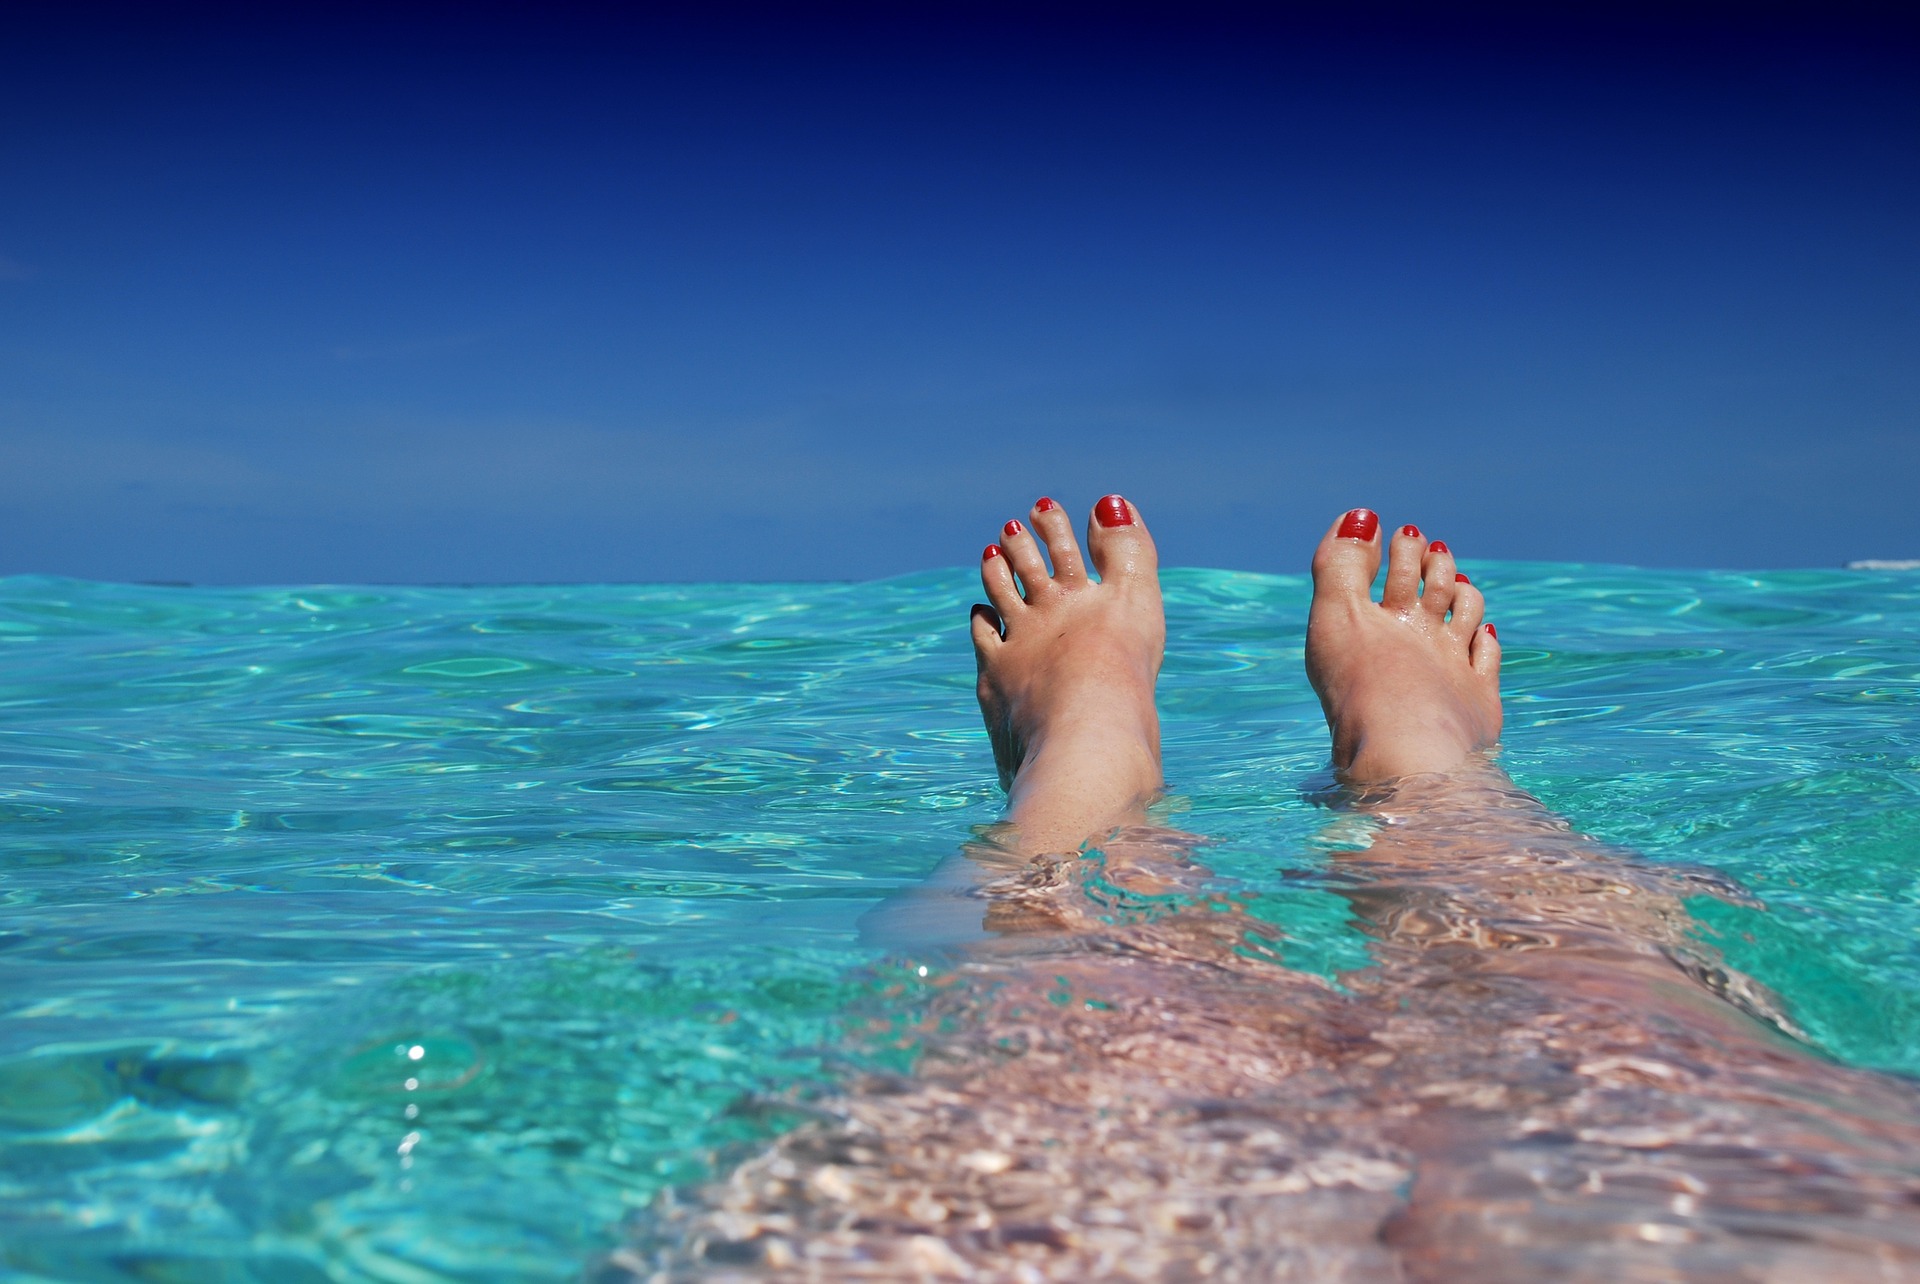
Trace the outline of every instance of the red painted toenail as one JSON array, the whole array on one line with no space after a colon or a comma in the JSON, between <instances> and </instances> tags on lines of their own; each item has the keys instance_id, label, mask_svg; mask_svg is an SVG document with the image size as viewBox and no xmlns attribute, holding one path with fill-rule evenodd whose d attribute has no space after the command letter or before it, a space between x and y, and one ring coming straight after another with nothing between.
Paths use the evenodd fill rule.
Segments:
<instances>
[{"instance_id":1,"label":"red painted toenail","mask_svg":"<svg viewBox=\"0 0 1920 1284\"><path fill-rule=\"evenodd\" d=\"M1472 584L1469 578L1466 574L1456 572L1456 583L1463 583Z\"/></svg>"},{"instance_id":2,"label":"red painted toenail","mask_svg":"<svg viewBox=\"0 0 1920 1284\"><path fill-rule=\"evenodd\" d=\"M1002 556L1002 549L996 544L990 544L985 547L982 556L984 560L988 560Z\"/></svg>"},{"instance_id":3,"label":"red painted toenail","mask_svg":"<svg viewBox=\"0 0 1920 1284\"><path fill-rule=\"evenodd\" d=\"M1489 623L1484 626L1487 634L1497 640L1497 632L1493 624Z\"/></svg>"},{"instance_id":4,"label":"red painted toenail","mask_svg":"<svg viewBox=\"0 0 1920 1284\"><path fill-rule=\"evenodd\" d=\"M1446 554L1450 553L1450 549L1444 541L1438 540L1430 542L1429 551L1442 554Z\"/></svg>"},{"instance_id":5,"label":"red painted toenail","mask_svg":"<svg viewBox=\"0 0 1920 1284\"><path fill-rule=\"evenodd\" d=\"M1370 541L1377 532L1379 520L1377 514L1370 510L1362 508L1348 511L1344 517L1337 532L1338 537L1366 541Z\"/></svg>"},{"instance_id":6,"label":"red painted toenail","mask_svg":"<svg viewBox=\"0 0 1920 1284\"><path fill-rule=\"evenodd\" d=\"M1096 503L1094 512L1096 519L1101 526L1111 528L1133 524L1133 516L1125 500L1117 494L1105 496Z\"/></svg>"},{"instance_id":7,"label":"red painted toenail","mask_svg":"<svg viewBox=\"0 0 1920 1284\"><path fill-rule=\"evenodd\" d=\"M1042 496L1035 504L1035 510L1042 512L1051 511L1059 506L1049 497Z\"/></svg>"},{"instance_id":8,"label":"red painted toenail","mask_svg":"<svg viewBox=\"0 0 1920 1284\"><path fill-rule=\"evenodd\" d=\"M1009 520L1005 525L1003 529L1005 536L1010 538L1021 534L1023 530L1022 524L1017 520Z\"/></svg>"},{"instance_id":9,"label":"red painted toenail","mask_svg":"<svg viewBox=\"0 0 1920 1284\"><path fill-rule=\"evenodd\" d=\"M1420 537L1421 533L1417 526L1409 524L1403 526L1398 533L1402 536L1416 538Z\"/></svg>"}]
</instances>

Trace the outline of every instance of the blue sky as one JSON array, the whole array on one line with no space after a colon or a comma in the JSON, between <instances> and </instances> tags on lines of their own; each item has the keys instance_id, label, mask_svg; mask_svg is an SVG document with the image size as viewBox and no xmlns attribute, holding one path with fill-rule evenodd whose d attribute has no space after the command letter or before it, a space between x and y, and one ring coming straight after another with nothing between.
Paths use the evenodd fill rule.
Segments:
<instances>
[{"instance_id":1,"label":"blue sky","mask_svg":"<svg viewBox=\"0 0 1920 1284\"><path fill-rule=\"evenodd\" d=\"M1920 46L1908 24L1863 7L1598 6L1545 21L1518 8L1402 9L751 8L716 5L677 19L581 8L23 9L0 53L0 572L219 582L866 578L971 562L1002 521L1047 492L1081 512L1108 489L1142 504L1171 563L1296 572L1331 514L1361 503L1445 537L1461 555L1693 566L1795 567L1920 553Z\"/></svg>"}]
</instances>

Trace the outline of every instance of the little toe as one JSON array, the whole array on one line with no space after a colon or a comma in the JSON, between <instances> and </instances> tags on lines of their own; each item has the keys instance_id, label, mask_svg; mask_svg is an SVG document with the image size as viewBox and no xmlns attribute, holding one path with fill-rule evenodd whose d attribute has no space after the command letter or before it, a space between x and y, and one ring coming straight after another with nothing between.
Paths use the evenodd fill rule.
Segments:
<instances>
[{"instance_id":1,"label":"little toe","mask_svg":"<svg viewBox=\"0 0 1920 1284\"><path fill-rule=\"evenodd\" d=\"M991 606L986 604L975 604L971 609L970 632L978 661L983 664L1003 642L1000 614Z\"/></svg>"},{"instance_id":2,"label":"little toe","mask_svg":"<svg viewBox=\"0 0 1920 1284\"><path fill-rule=\"evenodd\" d=\"M1430 543L1423 561L1421 606L1436 622L1444 620L1452 606L1457 582L1457 572L1452 554L1445 542L1436 540Z\"/></svg>"},{"instance_id":3,"label":"little toe","mask_svg":"<svg viewBox=\"0 0 1920 1284\"><path fill-rule=\"evenodd\" d=\"M1473 635L1479 628L1484 616L1484 596L1465 575L1456 572L1451 614L1446 627L1463 645L1469 644Z\"/></svg>"},{"instance_id":4,"label":"little toe","mask_svg":"<svg viewBox=\"0 0 1920 1284\"><path fill-rule=\"evenodd\" d=\"M1411 610L1418 605L1422 564L1427 542L1417 527L1409 524L1401 527L1389 543L1387 553L1388 567L1381 604L1395 611Z\"/></svg>"},{"instance_id":5,"label":"little toe","mask_svg":"<svg viewBox=\"0 0 1920 1284\"><path fill-rule=\"evenodd\" d=\"M1057 584L1068 585L1084 583L1086 576L1082 555L1065 509L1049 497L1041 497L1030 512L1030 524L1045 548L1053 569L1053 578Z\"/></svg>"},{"instance_id":6,"label":"little toe","mask_svg":"<svg viewBox=\"0 0 1920 1284\"><path fill-rule=\"evenodd\" d=\"M1501 663L1502 649L1494 624L1488 623L1480 626L1473 635L1469 651L1469 664L1476 674L1497 684Z\"/></svg>"},{"instance_id":7,"label":"little toe","mask_svg":"<svg viewBox=\"0 0 1920 1284\"><path fill-rule=\"evenodd\" d=\"M1152 578L1157 570L1157 551L1137 508L1121 496L1112 493L1097 501L1089 521L1088 542L1092 562L1103 583L1116 583L1131 579Z\"/></svg>"},{"instance_id":8,"label":"little toe","mask_svg":"<svg viewBox=\"0 0 1920 1284\"><path fill-rule=\"evenodd\" d=\"M1006 560L1017 575L1027 601L1032 602L1038 595L1051 587L1051 579L1039 545L1022 522L1015 519L1007 522L1002 530L1001 544Z\"/></svg>"},{"instance_id":9,"label":"little toe","mask_svg":"<svg viewBox=\"0 0 1920 1284\"><path fill-rule=\"evenodd\" d=\"M984 590L992 606L1003 622L1024 605L1007 559L999 545L990 543L983 552L980 572Z\"/></svg>"},{"instance_id":10,"label":"little toe","mask_svg":"<svg viewBox=\"0 0 1920 1284\"><path fill-rule=\"evenodd\" d=\"M1320 542L1313 557L1312 570L1316 600L1328 594L1359 600L1367 600L1381 560L1378 516L1372 510L1362 508L1349 511L1336 520Z\"/></svg>"}]
</instances>

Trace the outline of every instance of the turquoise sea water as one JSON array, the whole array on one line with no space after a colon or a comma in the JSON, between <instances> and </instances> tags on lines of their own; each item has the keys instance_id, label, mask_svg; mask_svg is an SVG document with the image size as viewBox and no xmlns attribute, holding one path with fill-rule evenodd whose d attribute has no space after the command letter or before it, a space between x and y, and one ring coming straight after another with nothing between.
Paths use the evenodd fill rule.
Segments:
<instances>
[{"instance_id":1,"label":"turquoise sea water","mask_svg":"<svg viewBox=\"0 0 1920 1284\"><path fill-rule=\"evenodd\" d=\"M972 576L955 571L866 585L232 590L129 587L43 579L0 580L0 1262L8 1278L73 1280L568 1279L613 1242L625 1212L783 1127L782 1090L831 1079L855 1056L847 1014L882 1012L903 970L859 931L864 912L917 883L999 808L964 636ZM1775 991L1818 1046L1853 1064L1920 1073L1920 577L1892 572L1677 573L1530 564L1471 564L1507 648L1507 770L1578 827L1662 863L1710 866L1745 884L1759 904L1694 901L1700 936ZM1315 882L1327 849L1323 726L1299 667L1307 588L1300 577L1168 572L1170 651L1161 689L1172 822L1215 839L1205 859L1280 928L1285 965L1334 977L1369 960L1344 901Z\"/></svg>"}]
</instances>

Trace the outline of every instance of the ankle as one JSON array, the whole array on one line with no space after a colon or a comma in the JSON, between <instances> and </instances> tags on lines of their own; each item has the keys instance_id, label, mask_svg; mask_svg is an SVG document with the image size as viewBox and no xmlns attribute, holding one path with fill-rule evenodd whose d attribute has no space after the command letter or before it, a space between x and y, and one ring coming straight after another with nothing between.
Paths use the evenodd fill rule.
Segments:
<instances>
[{"instance_id":1,"label":"ankle","mask_svg":"<svg viewBox=\"0 0 1920 1284\"><path fill-rule=\"evenodd\" d=\"M1158 714L1150 696L1140 700L1111 700L1105 703L1076 705L1056 713L1025 738L1025 755L1016 776L1024 776L1038 764L1055 759L1099 766L1105 770L1125 772L1131 777L1150 776L1153 789L1159 786L1160 771Z\"/></svg>"},{"instance_id":2,"label":"ankle","mask_svg":"<svg viewBox=\"0 0 1920 1284\"><path fill-rule=\"evenodd\" d=\"M1030 744L1009 789L1009 819L1020 834L1019 847L1028 854L1077 850L1083 843L1122 825L1138 822L1163 785L1156 726L1130 726L1118 720L1089 719L1050 729L1045 737Z\"/></svg>"}]
</instances>

